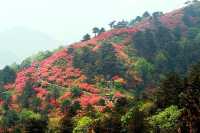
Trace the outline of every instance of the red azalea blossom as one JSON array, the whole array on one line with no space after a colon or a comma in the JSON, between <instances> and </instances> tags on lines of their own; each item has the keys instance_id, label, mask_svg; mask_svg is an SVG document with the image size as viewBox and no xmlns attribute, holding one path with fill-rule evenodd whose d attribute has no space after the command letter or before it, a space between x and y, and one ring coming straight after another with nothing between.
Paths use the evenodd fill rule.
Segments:
<instances>
[{"instance_id":1,"label":"red azalea blossom","mask_svg":"<svg viewBox=\"0 0 200 133\"><path fill-rule=\"evenodd\" d=\"M67 92L62 96L60 98L61 100L65 100L72 96L71 92Z\"/></svg>"},{"instance_id":2,"label":"red azalea blossom","mask_svg":"<svg viewBox=\"0 0 200 133\"><path fill-rule=\"evenodd\" d=\"M42 98L47 94L48 94L48 91L44 89L39 87L40 88L33 88L33 90L35 90L37 94L37 97Z\"/></svg>"},{"instance_id":3,"label":"red azalea blossom","mask_svg":"<svg viewBox=\"0 0 200 133\"><path fill-rule=\"evenodd\" d=\"M24 88L26 84L27 79L29 79L25 76L25 72L24 71L20 71L22 72L17 73L15 84L16 90L20 92L23 91Z\"/></svg>"},{"instance_id":4,"label":"red azalea blossom","mask_svg":"<svg viewBox=\"0 0 200 133\"><path fill-rule=\"evenodd\" d=\"M115 91L114 97L118 98L123 97L123 94L121 92L117 91L116 93Z\"/></svg>"},{"instance_id":5,"label":"red azalea blossom","mask_svg":"<svg viewBox=\"0 0 200 133\"><path fill-rule=\"evenodd\" d=\"M3 105L4 102L1 98L0 101L0 105Z\"/></svg>"},{"instance_id":6,"label":"red azalea blossom","mask_svg":"<svg viewBox=\"0 0 200 133\"><path fill-rule=\"evenodd\" d=\"M79 101L82 107L83 106L94 105L98 103L101 98L101 96L93 95L84 95L80 97L79 100Z\"/></svg>"},{"instance_id":7,"label":"red azalea blossom","mask_svg":"<svg viewBox=\"0 0 200 133\"><path fill-rule=\"evenodd\" d=\"M81 83L80 85L79 83L79 88L80 88L86 91L97 94L97 93L101 92L99 90L92 85L87 83Z\"/></svg>"},{"instance_id":8,"label":"red azalea blossom","mask_svg":"<svg viewBox=\"0 0 200 133\"><path fill-rule=\"evenodd\" d=\"M111 109L113 108L113 103L110 101L108 101L107 106L108 107Z\"/></svg>"},{"instance_id":9,"label":"red azalea blossom","mask_svg":"<svg viewBox=\"0 0 200 133\"><path fill-rule=\"evenodd\" d=\"M59 106L59 104L56 99L50 99L49 103L53 105L54 107L58 108Z\"/></svg>"}]
</instances>

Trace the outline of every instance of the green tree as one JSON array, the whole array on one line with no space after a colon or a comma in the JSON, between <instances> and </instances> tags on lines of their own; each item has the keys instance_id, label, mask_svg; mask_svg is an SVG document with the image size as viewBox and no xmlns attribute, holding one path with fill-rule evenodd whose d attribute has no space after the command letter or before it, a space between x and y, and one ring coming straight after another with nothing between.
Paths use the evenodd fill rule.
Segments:
<instances>
[{"instance_id":1,"label":"green tree","mask_svg":"<svg viewBox=\"0 0 200 133\"><path fill-rule=\"evenodd\" d=\"M125 131L126 132L142 133L145 132L145 125L144 114L143 112L139 110L138 106L136 104L136 106L127 111L121 118L121 121Z\"/></svg>"},{"instance_id":2,"label":"green tree","mask_svg":"<svg viewBox=\"0 0 200 133\"><path fill-rule=\"evenodd\" d=\"M76 124L75 128L73 129L73 133L84 133L89 132L90 127L91 128L93 121L90 117L85 116L81 118L80 118Z\"/></svg>"},{"instance_id":3,"label":"green tree","mask_svg":"<svg viewBox=\"0 0 200 133\"><path fill-rule=\"evenodd\" d=\"M155 36L153 31L149 30L147 30L143 32L137 32L133 37L133 42L134 40L132 47L136 49L139 56L142 56L149 60L153 60L152 59L154 56L157 49L157 48L156 44L157 45Z\"/></svg>"},{"instance_id":4,"label":"green tree","mask_svg":"<svg viewBox=\"0 0 200 133\"><path fill-rule=\"evenodd\" d=\"M114 26L116 22L117 21L113 21L109 23L110 28L112 29Z\"/></svg>"},{"instance_id":5,"label":"green tree","mask_svg":"<svg viewBox=\"0 0 200 133\"><path fill-rule=\"evenodd\" d=\"M91 39L91 36L89 34L85 34L87 35L84 35L82 41L87 41Z\"/></svg>"},{"instance_id":6,"label":"green tree","mask_svg":"<svg viewBox=\"0 0 200 133\"><path fill-rule=\"evenodd\" d=\"M20 112L19 116L20 120L20 121L22 124L25 131L25 132L36 133L42 133L46 131L47 125L47 121L45 117L42 117L42 115L38 113L36 113L30 110L24 109Z\"/></svg>"},{"instance_id":7,"label":"green tree","mask_svg":"<svg viewBox=\"0 0 200 133\"><path fill-rule=\"evenodd\" d=\"M69 108L71 104L71 101L69 100L64 100L61 104L61 108L62 112L66 112L67 108Z\"/></svg>"},{"instance_id":8,"label":"green tree","mask_svg":"<svg viewBox=\"0 0 200 133\"><path fill-rule=\"evenodd\" d=\"M91 49L87 47L85 47L75 52L73 60L73 66L76 68L80 68L87 77L87 81L90 82L94 79L94 75L95 76L97 72L96 67L97 69L96 64L96 62L97 58L95 53L91 51Z\"/></svg>"},{"instance_id":9,"label":"green tree","mask_svg":"<svg viewBox=\"0 0 200 133\"><path fill-rule=\"evenodd\" d=\"M95 38L99 33L100 29L96 27L95 26L92 30L95 35Z\"/></svg>"},{"instance_id":10,"label":"green tree","mask_svg":"<svg viewBox=\"0 0 200 133\"><path fill-rule=\"evenodd\" d=\"M32 61L31 57L27 57L29 58L24 59L20 65L20 69L27 68L31 66Z\"/></svg>"},{"instance_id":11,"label":"green tree","mask_svg":"<svg viewBox=\"0 0 200 133\"><path fill-rule=\"evenodd\" d=\"M149 12L145 11L147 12L144 12L143 17L144 18L150 17L150 16Z\"/></svg>"},{"instance_id":12,"label":"green tree","mask_svg":"<svg viewBox=\"0 0 200 133\"><path fill-rule=\"evenodd\" d=\"M103 43L98 51L97 56L98 56L98 60L97 69L96 67L98 74L100 74L104 75L105 79L109 80L110 79L114 76L117 75L122 75L120 74L124 73L124 69L125 69L123 65L121 63L117 58L115 49L113 48L112 44L108 43Z\"/></svg>"},{"instance_id":13,"label":"green tree","mask_svg":"<svg viewBox=\"0 0 200 133\"><path fill-rule=\"evenodd\" d=\"M48 51L41 51L31 57L32 59L32 61L41 61L47 58L52 55L52 52L51 52L47 50Z\"/></svg>"},{"instance_id":14,"label":"green tree","mask_svg":"<svg viewBox=\"0 0 200 133\"><path fill-rule=\"evenodd\" d=\"M165 80L161 81L160 87L158 88L157 97L157 103L158 107L164 108L171 105L178 105L179 103L179 99L178 95L180 94L183 89L183 82L179 75L175 73L171 73L166 76Z\"/></svg>"},{"instance_id":15,"label":"green tree","mask_svg":"<svg viewBox=\"0 0 200 133\"><path fill-rule=\"evenodd\" d=\"M83 93L81 89L77 87L73 87L71 90L73 97L77 97L81 96L82 92Z\"/></svg>"},{"instance_id":16,"label":"green tree","mask_svg":"<svg viewBox=\"0 0 200 133\"><path fill-rule=\"evenodd\" d=\"M32 88L33 87L33 83L29 81L26 83L26 85L23 92L22 93L19 97L19 102L22 107L27 108L31 107L32 101L32 100L35 96L36 93L35 92Z\"/></svg>"},{"instance_id":17,"label":"green tree","mask_svg":"<svg viewBox=\"0 0 200 133\"><path fill-rule=\"evenodd\" d=\"M140 60L139 58L135 64L134 68L139 74L143 80L143 86L144 86L151 82L151 79L153 79L154 69L154 68L153 64L152 64L145 59L144 58L140 58Z\"/></svg>"},{"instance_id":18,"label":"green tree","mask_svg":"<svg viewBox=\"0 0 200 133\"><path fill-rule=\"evenodd\" d=\"M5 111L1 118L2 123L1 124L2 128L3 126L4 132L7 132L9 128L12 128L10 129L15 128L13 127L17 125L19 121L19 117L16 111L12 110L8 110L6 111Z\"/></svg>"},{"instance_id":19,"label":"green tree","mask_svg":"<svg viewBox=\"0 0 200 133\"><path fill-rule=\"evenodd\" d=\"M161 132L165 133L172 132L176 132L177 130L176 131L178 124L177 126L178 120L179 119L181 115L183 110L182 109L178 109L178 107L173 105L169 107L164 109L164 110L155 115L154 115L149 118L149 122L155 129L158 126L160 128Z\"/></svg>"},{"instance_id":20,"label":"green tree","mask_svg":"<svg viewBox=\"0 0 200 133\"><path fill-rule=\"evenodd\" d=\"M184 124L185 121L185 125L181 125L183 126L183 129L188 128L189 131L194 132L199 132L200 130L199 126L198 126L200 123L200 111L199 113L200 107L200 97L199 99L200 93L200 88L199 90L200 84L200 63L197 64L192 66L188 73L187 77L185 80L184 84L184 88L182 92L180 93L179 98L180 96L180 101L181 107L183 107L185 109L183 115L182 113L181 122Z\"/></svg>"},{"instance_id":21,"label":"green tree","mask_svg":"<svg viewBox=\"0 0 200 133\"><path fill-rule=\"evenodd\" d=\"M43 119L35 120L36 119L31 119L29 120L24 124L25 128L25 132L36 133L44 133L46 131L48 123L47 124L47 120Z\"/></svg>"},{"instance_id":22,"label":"green tree","mask_svg":"<svg viewBox=\"0 0 200 133\"><path fill-rule=\"evenodd\" d=\"M119 21L115 26L114 24L114 28L126 28L128 25L128 21L122 20L123 21Z\"/></svg>"},{"instance_id":23,"label":"green tree","mask_svg":"<svg viewBox=\"0 0 200 133\"><path fill-rule=\"evenodd\" d=\"M0 69L0 84L14 83L12 82L14 82L16 77L16 73L13 69L8 66L4 67L1 71Z\"/></svg>"},{"instance_id":24,"label":"green tree","mask_svg":"<svg viewBox=\"0 0 200 133\"><path fill-rule=\"evenodd\" d=\"M103 34L101 33L105 32L105 29L103 27L99 30L99 34L97 35Z\"/></svg>"}]
</instances>

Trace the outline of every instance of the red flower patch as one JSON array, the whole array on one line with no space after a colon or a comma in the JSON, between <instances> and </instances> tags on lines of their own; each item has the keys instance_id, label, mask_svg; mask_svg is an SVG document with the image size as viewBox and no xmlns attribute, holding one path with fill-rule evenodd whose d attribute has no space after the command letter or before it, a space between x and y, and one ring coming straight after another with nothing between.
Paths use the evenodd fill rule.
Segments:
<instances>
[{"instance_id":1,"label":"red flower patch","mask_svg":"<svg viewBox=\"0 0 200 133\"><path fill-rule=\"evenodd\" d=\"M79 88L80 88L84 90L92 93L97 94L100 92L99 89L95 88L93 85L86 83L81 83L80 85L79 83Z\"/></svg>"},{"instance_id":2,"label":"red flower patch","mask_svg":"<svg viewBox=\"0 0 200 133\"><path fill-rule=\"evenodd\" d=\"M81 106L85 106L94 105L98 103L100 101L101 97L102 96L94 95L83 95L77 100L80 102Z\"/></svg>"},{"instance_id":3,"label":"red flower patch","mask_svg":"<svg viewBox=\"0 0 200 133\"><path fill-rule=\"evenodd\" d=\"M72 96L71 92L67 92L62 96L60 98L61 100L65 100Z\"/></svg>"}]
</instances>

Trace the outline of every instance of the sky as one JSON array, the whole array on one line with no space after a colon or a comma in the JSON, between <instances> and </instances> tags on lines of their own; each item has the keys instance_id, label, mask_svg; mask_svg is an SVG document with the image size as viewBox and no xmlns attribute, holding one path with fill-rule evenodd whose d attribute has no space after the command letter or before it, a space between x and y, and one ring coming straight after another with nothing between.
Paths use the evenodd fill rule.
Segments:
<instances>
[{"instance_id":1,"label":"sky","mask_svg":"<svg viewBox=\"0 0 200 133\"><path fill-rule=\"evenodd\" d=\"M170 11L182 7L186 0L0 0L0 67L6 64L9 64L14 61L18 62L22 60L22 58L29 56L38 51L48 49L53 49L61 45L67 45L73 42L76 42L80 40L84 34L91 33L91 29L94 27L104 27L108 30L108 23L114 20L130 20L138 16L143 14L143 12L148 11L151 13L157 11L169 12ZM32 39L26 39L24 42L25 36ZM33 40L36 42L34 43L28 43ZM40 38L46 38L41 41L36 41L42 39ZM9 59L5 58L9 56Z\"/></svg>"}]
</instances>

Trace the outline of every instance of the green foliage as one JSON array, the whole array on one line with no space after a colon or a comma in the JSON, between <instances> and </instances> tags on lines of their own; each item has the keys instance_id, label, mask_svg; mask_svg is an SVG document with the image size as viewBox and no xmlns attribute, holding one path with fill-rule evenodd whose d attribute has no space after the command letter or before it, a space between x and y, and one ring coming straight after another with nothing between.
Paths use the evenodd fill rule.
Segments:
<instances>
[{"instance_id":1,"label":"green foliage","mask_svg":"<svg viewBox=\"0 0 200 133\"><path fill-rule=\"evenodd\" d=\"M30 107L31 109L32 99L34 96L35 98L35 94L36 94L34 90L32 89L33 85L33 83L29 81L26 83L26 85L23 92L19 97L19 102L21 105L21 107L25 108L29 108Z\"/></svg>"},{"instance_id":2,"label":"green foliage","mask_svg":"<svg viewBox=\"0 0 200 133\"><path fill-rule=\"evenodd\" d=\"M112 45L112 44L107 43L103 43L97 54L98 55L98 59L97 70L98 74L102 74L105 78L105 79L109 80L110 79L114 76L117 75L122 75L124 73L125 69L123 64L117 59L116 52Z\"/></svg>"},{"instance_id":3,"label":"green foliage","mask_svg":"<svg viewBox=\"0 0 200 133\"><path fill-rule=\"evenodd\" d=\"M11 67L7 66L5 67L1 70L0 71L0 84L4 84L13 83L14 82L16 77L16 73Z\"/></svg>"},{"instance_id":4,"label":"green foliage","mask_svg":"<svg viewBox=\"0 0 200 133\"><path fill-rule=\"evenodd\" d=\"M152 16L146 11L142 17L138 17L129 23L123 20L115 24L115 20L109 24L111 28L126 28L130 25L135 25L144 20L148 20L153 23L153 28L134 33L131 45L127 44L125 51L129 57L124 64L117 56L113 44L123 43L129 35L128 33L115 35L102 41L98 41L99 48L94 50L92 44L87 47L79 48L68 47L68 51L73 57L73 66L80 69L87 78L85 82L89 82L99 86L101 99L96 106L92 106L82 107L77 99L84 93L79 87L65 88L57 85L51 82L47 87L48 93L45 100L36 97L36 93L32 87L39 87L40 83L28 81L22 93L17 95L18 97L17 101L12 102L11 97L15 92L15 90L5 90L2 85L14 82L16 76L15 72L19 70L30 66L33 61L37 62L51 56L52 52L47 51L39 53L24 60L21 65L14 64L12 67L6 67L0 71L0 99L2 104L0 108L0 127L7 131L14 132L21 128L24 132L37 133L50 132L84 133L88 132L105 133L105 132L114 133L118 132L125 133L134 132L134 133L157 132L183 132L199 132L200 118L200 98L200 64L194 65L186 75L189 66L195 64L200 58L200 24L200 6L199 2L195 2L184 9L184 15L183 19L186 27L179 26L172 30L166 27L161 23L160 18L163 14L162 12L155 12ZM51 99L55 99L60 102L59 106L63 115L58 116L57 108L47 102ZM62 58L53 63L54 66L61 67L67 67L67 61ZM72 95L69 100L58 100L62 94L67 91L71 91ZM127 81L125 85L116 81L111 81L114 75L121 77ZM105 28L100 28L94 27L93 32L96 36L105 32ZM133 98L128 93L133 91L138 92L144 90L146 95L137 95ZM126 92L121 98L114 95L114 91ZM90 39L90 35L86 34L81 41L86 41ZM12 106L15 102L19 102L20 106ZM17 107L15 112L11 107ZM139 74L143 82L137 77ZM54 51L54 52L64 48L62 47ZM49 125L47 122L47 115L49 119ZM113 103L108 103L109 99Z\"/></svg>"},{"instance_id":5,"label":"green foliage","mask_svg":"<svg viewBox=\"0 0 200 133\"><path fill-rule=\"evenodd\" d=\"M49 84L47 88L50 92L50 96L55 99L59 98L61 94L61 92L64 88L61 87L55 84L50 84L50 86Z\"/></svg>"},{"instance_id":6,"label":"green foliage","mask_svg":"<svg viewBox=\"0 0 200 133\"><path fill-rule=\"evenodd\" d=\"M121 117L122 124L125 125L129 124L130 120L132 120L134 118L135 112L134 114L134 109L130 109L125 115Z\"/></svg>"},{"instance_id":7,"label":"green foliage","mask_svg":"<svg viewBox=\"0 0 200 133\"><path fill-rule=\"evenodd\" d=\"M134 24L138 23L142 21L142 18L139 16L138 16L135 18L136 19L131 22Z\"/></svg>"},{"instance_id":8,"label":"green foliage","mask_svg":"<svg viewBox=\"0 0 200 133\"><path fill-rule=\"evenodd\" d=\"M152 59L150 58L153 57L156 51L157 46L155 45L157 45L155 41L155 37L154 32L150 31L151 30L147 30L144 32L137 32L134 36L133 38L134 42L133 47L136 48L139 56L142 56L148 59Z\"/></svg>"},{"instance_id":9,"label":"green foliage","mask_svg":"<svg viewBox=\"0 0 200 133\"><path fill-rule=\"evenodd\" d=\"M27 68L31 66L32 61L31 57L29 57L25 59L21 62L20 67L20 69Z\"/></svg>"},{"instance_id":10,"label":"green foliage","mask_svg":"<svg viewBox=\"0 0 200 133\"><path fill-rule=\"evenodd\" d=\"M154 127L158 126L162 129L167 129L165 130L173 129L175 130L178 120L179 116L180 117L183 110L182 109L178 109L178 107L173 105L169 107L155 115L151 116L149 119L149 123Z\"/></svg>"},{"instance_id":11,"label":"green foliage","mask_svg":"<svg viewBox=\"0 0 200 133\"><path fill-rule=\"evenodd\" d=\"M121 121L125 131L128 132L138 132L140 133L145 132L146 129L145 126L144 113L143 112L139 110L139 106L137 104L136 106L127 111L126 114L121 117Z\"/></svg>"},{"instance_id":12,"label":"green foliage","mask_svg":"<svg viewBox=\"0 0 200 133\"><path fill-rule=\"evenodd\" d=\"M163 15L163 12L155 12L151 15L155 18L157 18Z\"/></svg>"},{"instance_id":13,"label":"green foliage","mask_svg":"<svg viewBox=\"0 0 200 133\"><path fill-rule=\"evenodd\" d=\"M74 52L74 48L70 46L67 48L67 52L70 54L72 54Z\"/></svg>"},{"instance_id":14,"label":"green foliage","mask_svg":"<svg viewBox=\"0 0 200 133\"><path fill-rule=\"evenodd\" d=\"M19 69L28 68L26 67L32 66L30 65L34 62L38 62L43 60L51 56L53 52L51 52L47 50L48 51L41 51L36 54L29 57L23 60L21 64L19 65Z\"/></svg>"},{"instance_id":15,"label":"green foliage","mask_svg":"<svg viewBox=\"0 0 200 133\"><path fill-rule=\"evenodd\" d=\"M62 100L61 107L63 113L69 106L70 108L71 102L70 100L69 100L64 100L63 102Z\"/></svg>"},{"instance_id":16,"label":"green foliage","mask_svg":"<svg viewBox=\"0 0 200 133\"><path fill-rule=\"evenodd\" d=\"M23 126L25 132L37 133L39 132L43 133L42 132L46 131L47 123L47 121L41 114L33 112L32 110L26 109L22 109L22 110L19 114L20 122Z\"/></svg>"},{"instance_id":17,"label":"green foliage","mask_svg":"<svg viewBox=\"0 0 200 133\"><path fill-rule=\"evenodd\" d=\"M95 35L96 37L98 33L99 34L100 29L96 27L95 26L92 30Z\"/></svg>"},{"instance_id":18,"label":"green foliage","mask_svg":"<svg viewBox=\"0 0 200 133\"><path fill-rule=\"evenodd\" d=\"M154 66L156 74L155 76L158 80L155 82L159 81L163 74L169 73L170 72L174 72L174 71L181 74L185 74L190 65L198 62L198 58L200 58L200 50L199 52L200 47L199 42L194 40L198 40L199 28L197 27L189 27L188 34L189 35L183 35L179 33L177 33L177 30L171 30L161 25L160 25L154 30L148 30L139 32L133 35L133 41L132 48L136 49L137 56L142 57L144 58Z\"/></svg>"},{"instance_id":19,"label":"green foliage","mask_svg":"<svg viewBox=\"0 0 200 133\"><path fill-rule=\"evenodd\" d=\"M91 51L88 47L86 47L82 49L78 51L78 49L75 53L73 60L73 66L76 68L80 68L87 77L89 81L90 81L95 78L93 77L95 76L97 71L96 68L96 54Z\"/></svg>"},{"instance_id":20,"label":"green foliage","mask_svg":"<svg viewBox=\"0 0 200 133\"><path fill-rule=\"evenodd\" d=\"M73 133L84 133L88 132L91 126L92 126L93 120L89 117L85 116L81 118L80 118L75 126L74 130L73 128Z\"/></svg>"},{"instance_id":21,"label":"green foliage","mask_svg":"<svg viewBox=\"0 0 200 133\"><path fill-rule=\"evenodd\" d=\"M61 118L59 116L57 117L50 117L48 123L48 128L46 132L51 133L61 133L62 132L61 129L61 122L60 124Z\"/></svg>"},{"instance_id":22,"label":"green foliage","mask_svg":"<svg viewBox=\"0 0 200 133\"><path fill-rule=\"evenodd\" d=\"M90 35L89 34L85 34L87 35L84 35L82 41L86 41L91 39Z\"/></svg>"},{"instance_id":23,"label":"green foliage","mask_svg":"<svg viewBox=\"0 0 200 133\"><path fill-rule=\"evenodd\" d=\"M16 111L12 110L7 110L3 115L1 118L1 123L0 124L3 124L1 126L5 128L11 128L11 127L16 125L19 121L19 117Z\"/></svg>"},{"instance_id":24,"label":"green foliage","mask_svg":"<svg viewBox=\"0 0 200 133\"><path fill-rule=\"evenodd\" d=\"M37 97L33 97L32 100L31 106L34 111L39 112L40 111L41 99Z\"/></svg>"},{"instance_id":25,"label":"green foliage","mask_svg":"<svg viewBox=\"0 0 200 133\"><path fill-rule=\"evenodd\" d=\"M140 75L144 81L144 84L147 84L153 77L154 69L155 69L153 65L154 64L152 64L145 59L143 58L139 58L136 63L135 62L134 68Z\"/></svg>"},{"instance_id":26,"label":"green foliage","mask_svg":"<svg viewBox=\"0 0 200 133\"><path fill-rule=\"evenodd\" d=\"M119 34L121 35L117 35L110 38L110 41L116 43L122 43L124 40L126 36L127 38L127 34Z\"/></svg>"},{"instance_id":27,"label":"green foliage","mask_svg":"<svg viewBox=\"0 0 200 133\"><path fill-rule=\"evenodd\" d=\"M4 100L5 103L8 104L9 104L11 95L12 95L12 93L8 91L6 91L3 89L1 89L0 92L0 97L3 101Z\"/></svg>"},{"instance_id":28,"label":"green foliage","mask_svg":"<svg viewBox=\"0 0 200 133\"><path fill-rule=\"evenodd\" d=\"M143 18L146 18L152 16L148 13L150 12L148 12L147 11L143 13Z\"/></svg>"},{"instance_id":29,"label":"green foliage","mask_svg":"<svg viewBox=\"0 0 200 133\"><path fill-rule=\"evenodd\" d=\"M198 34L199 32L200 34L200 29L199 28L195 28L191 27L193 28L189 28L187 33L187 37L190 39L194 39Z\"/></svg>"},{"instance_id":30,"label":"green foliage","mask_svg":"<svg viewBox=\"0 0 200 133\"><path fill-rule=\"evenodd\" d=\"M66 59L62 58L61 58L57 60L53 63L53 66L64 67L66 67L67 63Z\"/></svg>"},{"instance_id":31,"label":"green foliage","mask_svg":"<svg viewBox=\"0 0 200 133\"><path fill-rule=\"evenodd\" d=\"M41 115L38 113L36 113L30 110L24 109L20 112L19 117L21 122L23 123L29 120L37 120L41 119Z\"/></svg>"},{"instance_id":32,"label":"green foliage","mask_svg":"<svg viewBox=\"0 0 200 133\"><path fill-rule=\"evenodd\" d=\"M135 26L133 25L137 24L142 21L146 19L152 20L153 18L154 24L158 23L157 24L159 23L160 25L159 18L159 17L163 15L163 13L161 12L154 12L151 17L151 14L147 11L145 11L142 16L138 16L134 19L131 20L129 24L131 26Z\"/></svg>"},{"instance_id":33,"label":"green foliage","mask_svg":"<svg viewBox=\"0 0 200 133\"><path fill-rule=\"evenodd\" d=\"M106 31L103 27L99 30L99 35Z\"/></svg>"},{"instance_id":34,"label":"green foliage","mask_svg":"<svg viewBox=\"0 0 200 133\"><path fill-rule=\"evenodd\" d=\"M180 126L180 130L183 131L188 132L189 130L191 131L198 132L199 128L197 125L199 124L200 120L199 114L198 110L200 109L199 102L200 102L199 97L200 93L199 89L200 83L200 70L199 68L200 64L198 63L198 64L193 66L189 71L187 75L184 77L184 81L179 75L175 74L177 73L166 75L166 79L161 82L160 87L156 95L157 99L156 101L157 107L158 108L165 108L171 105L176 105L184 109L181 114L180 121L176 123ZM170 122L168 124L173 122L168 121Z\"/></svg>"},{"instance_id":35,"label":"green foliage","mask_svg":"<svg viewBox=\"0 0 200 133\"><path fill-rule=\"evenodd\" d=\"M123 85L119 82L117 82L115 81L113 85L113 89L114 88L118 90L123 90L124 89Z\"/></svg>"},{"instance_id":36,"label":"green foliage","mask_svg":"<svg viewBox=\"0 0 200 133\"><path fill-rule=\"evenodd\" d=\"M117 28L116 29L120 28L124 28L128 27L128 21L127 21L121 20L123 21L119 21L117 24L113 25L113 28Z\"/></svg>"},{"instance_id":37,"label":"green foliage","mask_svg":"<svg viewBox=\"0 0 200 133\"><path fill-rule=\"evenodd\" d=\"M28 120L24 125L24 128L25 132L38 133L43 133L47 130L47 126L48 124L46 119L41 119L37 120L33 119Z\"/></svg>"},{"instance_id":38,"label":"green foliage","mask_svg":"<svg viewBox=\"0 0 200 133\"><path fill-rule=\"evenodd\" d=\"M117 21L113 21L109 23L110 28L112 29L116 22Z\"/></svg>"},{"instance_id":39,"label":"green foliage","mask_svg":"<svg viewBox=\"0 0 200 133\"><path fill-rule=\"evenodd\" d=\"M165 69L163 68L168 69L166 68L168 61L168 57L167 53L162 51L158 51L155 55L155 61L154 59L155 65L155 67L158 68L162 68Z\"/></svg>"},{"instance_id":40,"label":"green foliage","mask_svg":"<svg viewBox=\"0 0 200 133\"><path fill-rule=\"evenodd\" d=\"M81 89L77 87L73 87L71 90L73 97L78 97L82 94L82 90Z\"/></svg>"},{"instance_id":41,"label":"green foliage","mask_svg":"<svg viewBox=\"0 0 200 133\"><path fill-rule=\"evenodd\" d=\"M187 128L192 131L194 132L198 132L199 130L199 126L198 126L200 122L200 112L198 111L200 108L200 97L199 99L200 93L200 88L199 90L200 84L200 63L197 64L192 66L188 73L186 78L185 79L184 84L184 88L182 92L181 92L179 96L180 100L181 107L182 107L185 109L181 119L182 123L186 122L185 123L185 125L183 124L183 127ZM190 127L189 125L190 123Z\"/></svg>"},{"instance_id":42,"label":"green foliage","mask_svg":"<svg viewBox=\"0 0 200 133\"><path fill-rule=\"evenodd\" d=\"M79 102L77 101L76 101L70 106L69 111L70 114L76 115L77 111L81 109L81 106Z\"/></svg>"},{"instance_id":43,"label":"green foliage","mask_svg":"<svg viewBox=\"0 0 200 133\"><path fill-rule=\"evenodd\" d=\"M200 2L196 2L193 4L191 4L184 9L184 14L183 19L184 23L188 26L194 26L199 25L200 20L199 16L200 18ZM190 18L196 18L196 20L194 21L195 20Z\"/></svg>"},{"instance_id":44,"label":"green foliage","mask_svg":"<svg viewBox=\"0 0 200 133\"><path fill-rule=\"evenodd\" d=\"M179 99L178 95L180 94L183 89L183 84L182 80L178 74L174 73L171 73L165 76L167 77L162 81L161 80L160 89L159 87L156 97L157 95L157 103L159 107L164 107L172 105L172 104L177 105L178 105Z\"/></svg>"},{"instance_id":45,"label":"green foliage","mask_svg":"<svg viewBox=\"0 0 200 133\"><path fill-rule=\"evenodd\" d=\"M97 133L103 133L107 132L112 133L121 132L122 128L120 118L120 114L116 113L118 112L113 112L111 113L105 113L100 115L94 122L94 131Z\"/></svg>"},{"instance_id":46,"label":"green foliage","mask_svg":"<svg viewBox=\"0 0 200 133\"><path fill-rule=\"evenodd\" d=\"M41 61L51 56L52 54L52 52L51 52L47 50L48 51L41 51L31 57L32 58L32 62L39 61Z\"/></svg>"},{"instance_id":47,"label":"green foliage","mask_svg":"<svg viewBox=\"0 0 200 133\"><path fill-rule=\"evenodd\" d=\"M97 52L97 53L92 52L90 49L91 48L86 47L76 52L74 56L73 63L74 67L79 68L86 74L88 82L94 80L94 77L98 75L103 75L105 79L110 79L114 76L117 75L121 75L123 74L125 69L123 64L117 59L116 52L111 43L103 43Z\"/></svg>"},{"instance_id":48,"label":"green foliage","mask_svg":"<svg viewBox=\"0 0 200 133\"><path fill-rule=\"evenodd\" d=\"M200 42L200 32L195 36L194 40L196 43Z\"/></svg>"}]
</instances>

